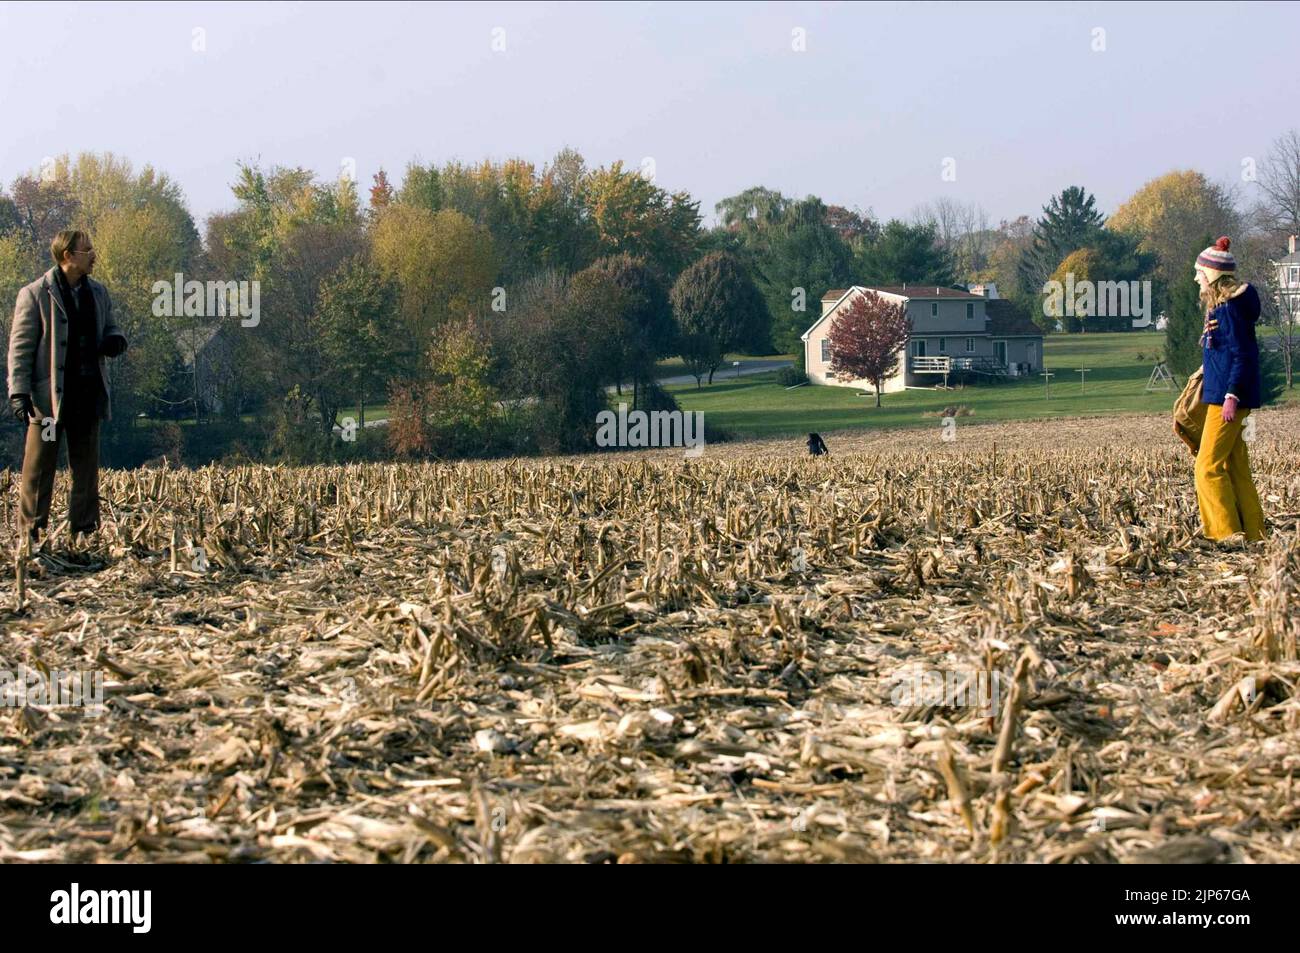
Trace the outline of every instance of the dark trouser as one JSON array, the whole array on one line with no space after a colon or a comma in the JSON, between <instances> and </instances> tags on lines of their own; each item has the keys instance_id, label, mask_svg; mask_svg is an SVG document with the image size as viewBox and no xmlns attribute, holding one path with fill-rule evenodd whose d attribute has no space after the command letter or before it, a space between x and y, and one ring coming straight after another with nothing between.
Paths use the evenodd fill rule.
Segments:
<instances>
[{"instance_id":1,"label":"dark trouser","mask_svg":"<svg viewBox=\"0 0 1300 953\"><path fill-rule=\"evenodd\" d=\"M70 406L64 406L64 421L47 426L39 419L32 419L27 430L21 482L20 510L22 527L29 530L35 527L46 532L51 504L60 440L66 440L71 482L69 498L69 520L71 533L95 531L99 524L98 467L99 459L99 418L95 402L74 398Z\"/></svg>"}]
</instances>

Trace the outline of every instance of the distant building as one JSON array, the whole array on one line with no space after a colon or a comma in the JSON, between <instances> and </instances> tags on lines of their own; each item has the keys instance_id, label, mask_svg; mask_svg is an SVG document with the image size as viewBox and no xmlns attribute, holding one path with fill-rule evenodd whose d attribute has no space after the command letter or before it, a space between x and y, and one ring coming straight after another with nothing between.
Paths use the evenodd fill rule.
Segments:
<instances>
[{"instance_id":1,"label":"distant building","mask_svg":"<svg viewBox=\"0 0 1300 953\"><path fill-rule=\"evenodd\" d=\"M1300 325L1300 253L1297 253L1297 235L1290 235L1288 241L1288 255L1273 263L1276 269L1279 303L1281 313L1290 315L1291 323Z\"/></svg>"},{"instance_id":2,"label":"distant building","mask_svg":"<svg viewBox=\"0 0 1300 953\"><path fill-rule=\"evenodd\" d=\"M822 298L822 314L802 336L806 372L811 383L872 389L869 381L839 379L832 373L829 334L834 319L864 293L872 290L886 299L905 304L913 329L895 376L882 383L881 393L897 392L909 387L933 386L951 373L978 373L995 377L1037 374L1042 370L1043 339L1041 330L1030 320L1017 314L1011 302L950 288L906 286L874 287L857 286L830 291Z\"/></svg>"},{"instance_id":3,"label":"distant building","mask_svg":"<svg viewBox=\"0 0 1300 953\"><path fill-rule=\"evenodd\" d=\"M1162 331L1166 329L1168 321L1163 311L1153 321L1150 315L1148 314L1141 318L1132 319L1131 325L1134 330L1145 330Z\"/></svg>"},{"instance_id":4,"label":"distant building","mask_svg":"<svg viewBox=\"0 0 1300 953\"><path fill-rule=\"evenodd\" d=\"M219 384L221 373L230 357L230 349L225 337L225 324L207 324L184 329L175 333L174 338L183 369L187 377L186 390L212 413L220 413L222 409Z\"/></svg>"}]
</instances>

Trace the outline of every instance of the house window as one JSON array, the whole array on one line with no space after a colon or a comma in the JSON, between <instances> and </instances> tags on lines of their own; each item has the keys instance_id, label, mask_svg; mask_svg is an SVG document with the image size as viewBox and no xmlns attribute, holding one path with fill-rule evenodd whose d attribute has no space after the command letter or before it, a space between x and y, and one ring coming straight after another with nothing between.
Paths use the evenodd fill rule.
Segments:
<instances>
[{"instance_id":1,"label":"house window","mask_svg":"<svg viewBox=\"0 0 1300 953\"><path fill-rule=\"evenodd\" d=\"M946 339L942 337L939 339L938 346L940 354L946 353Z\"/></svg>"},{"instance_id":2,"label":"house window","mask_svg":"<svg viewBox=\"0 0 1300 953\"><path fill-rule=\"evenodd\" d=\"M1289 285L1295 285L1300 283L1300 266L1290 266Z\"/></svg>"},{"instance_id":3,"label":"house window","mask_svg":"<svg viewBox=\"0 0 1300 953\"><path fill-rule=\"evenodd\" d=\"M966 316L968 320L974 319L974 304L969 302L966 305Z\"/></svg>"},{"instance_id":4,"label":"house window","mask_svg":"<svg viewBox=\"0 0 1300 953\"><path fill-rule=\"evenodd\" d=\"M931 309L931 317L937 317L938 313L938 302L932 302Z\"/></svg>"},{"instance_id":5,"label":"house window","mask_svg":"<svg viewBox=\"0 0 1300 953\"><path fill-rule=\"evenodd\" d=\"M969 337L965 339L965 348L966 352L974 352L975 348L974 343L974 338Z\"/></svg>"},{"instance_id":6,"label":"house window","mask_svg":"<svg viewBox=\"0 0 1300 953\"><path fill-rule=\"evenodd\" d=\"M823 338L821 341L821 359L823 363L829 363L831 360L831 351L829 339Z\"/></svg>"}]
</instances>

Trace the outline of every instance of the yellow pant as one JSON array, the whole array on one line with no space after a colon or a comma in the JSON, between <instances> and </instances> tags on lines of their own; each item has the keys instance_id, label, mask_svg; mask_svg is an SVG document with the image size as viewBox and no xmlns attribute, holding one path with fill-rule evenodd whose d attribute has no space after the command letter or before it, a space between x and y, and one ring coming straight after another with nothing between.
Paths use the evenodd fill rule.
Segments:
<instances>
[{"instance_id":1,"label":"yellow pant","mask_svg":"<svg viewBox=\"0 0 1300 953\"><path fill-rule=\"evenodd\" d=\"M1225 423L1221 417L1222 406L1211 404L1208 409L1195 466L1195 482L1202 521L1206 536L1218 540L1242 531L1250 541L1264 539L1264 517L1258 494L1252 480L1247 447L1242 435L1243 423L1251 411L1239 408L1232 423Z\"/></svg>"}]
</instances>

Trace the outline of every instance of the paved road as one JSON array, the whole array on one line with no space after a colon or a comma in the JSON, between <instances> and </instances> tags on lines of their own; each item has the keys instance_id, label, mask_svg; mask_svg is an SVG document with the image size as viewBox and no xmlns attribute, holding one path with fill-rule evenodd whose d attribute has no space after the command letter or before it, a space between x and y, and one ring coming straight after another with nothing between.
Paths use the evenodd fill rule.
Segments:
<instances>
[{"instance_id":1,"label":"paved road","mask_svg":"<svg viewBox=\"0 0 1300 953\"><path fill-rule=\"evenodd\" d=\"M737 376L737 369L740 377L777 370L784 367L792 366L793 362L788 360L771 359L764 360L741 361L738 369L731 366L730 362L726 363L715 372L714 379L715 383ZM657 382L661 385L695 384L695 376L688 374L657 378Z\"/></svg>"}]
</instances>

